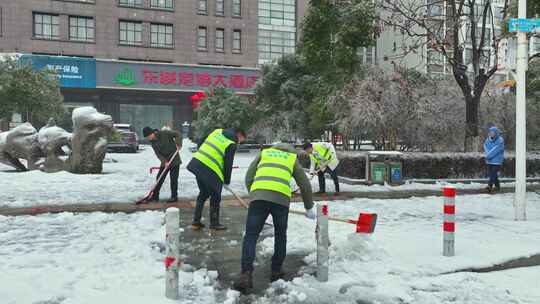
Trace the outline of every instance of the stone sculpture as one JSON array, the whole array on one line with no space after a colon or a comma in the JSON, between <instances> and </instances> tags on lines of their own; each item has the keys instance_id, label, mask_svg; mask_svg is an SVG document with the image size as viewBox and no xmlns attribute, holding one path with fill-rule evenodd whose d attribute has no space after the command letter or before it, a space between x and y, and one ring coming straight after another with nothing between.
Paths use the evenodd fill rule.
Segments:
<instances>
[{"instance_id":1,"label":"stone sculpture","mask_svg":"<svg viewBox=\"0 0 540 304\"><path fill-rule=\"evenodd\" d=\"M9 131L0 133L0 162L12 166L21 171L32 170L38 169L37 162L43 155L39 147L37 130L29 123L24 123ZM21 163L19 159L23 159L27 161L27 165L26 166Z\"/></svg>"},{"instance_id":2,"label":"stone sculpture","mask_svg":"<svg viewBox=\"0 0 540 304\"><path fill-rule=\"evenodd\" d=\"M70 168L69 171L75 173L102 173L102 168L103 160L105 156L107 145L107 139L112 130L113 122L111 116L100 113L93 107L82 107L74 110L72 116L74 133L71 141L72 153L68 160Z\"/></svg>"},{"instance_id":3,"label":"stone sculpture","mask_svg":"<svg viewBox=\"0 0 540 304\"><path fill-rule=\"evenodd\" d=\"M22 124L9 131L0 133L0 162L21 171L40 169L46 172L55 172L63 170L80 174L101 173L107 146L107 139L112 129L112 120L111 116L99 113L94 107L82 107L74 110L72 116L74 133L72 134L57 126L52 118L39 132L29 123ZM69 157L65 161L60 157L65 154L64 147L70 148ZM22 164L20 159L26 160L27 165ZM46 159L40 164L39 162L42 157Z\"/></svg>"},{"instance_id":4,"label":"stone sculpture","mask_svg":"<svg viewBox=\"0 0 540 304\"><path fill-rule=\"evenodd\" d=\"M38 133L38 140L41 150L45 155L45 160L41 167L42 170L48 172L56 172L68 169L65 162L59 157L66 154L62 147L66 147L70 148L71 142L72 134L57 126L55 120L51 118L46 126L41 128Z\"/></svg>"}]
</instances>

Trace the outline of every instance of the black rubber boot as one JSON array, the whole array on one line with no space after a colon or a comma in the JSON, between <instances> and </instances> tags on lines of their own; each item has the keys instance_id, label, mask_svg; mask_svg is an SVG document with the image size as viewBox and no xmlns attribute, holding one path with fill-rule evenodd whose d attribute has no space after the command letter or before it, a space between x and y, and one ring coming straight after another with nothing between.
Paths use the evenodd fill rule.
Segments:
<instances>
[{"instance_id":1,"label":"black rubber boot","mask_svg":"<svg viewBox=\"0 0 540 304\"><path fill-rule=\"evenodd\" d=\"M168 200L166 201L169 203L173 203L178 201L178 198L176 197L172 197Z\"/></svg>"},{"instance_id":2,"label":"black rubber boot","mask_svg":"<svg viewBox=\"0 0 540 304\"><path fill-rule=\"evenodd\" d=\"M218 207L210 207L210 224L209 228L215 230L227 230L227 227L221 224L220 224L219 220L220 208Z\"/></svg>"},{"instance_id":3,"label":"black rubber boot","mask_svg":"<svg viewBox=\"0 0 540 304\"><path fill-rule=\"evenodd\" d=\"M205 226L205 225L200 222L193 222L192 225L191 224L193 230L200 230L206 227Z\"/></svg>"},{"instance_id":4,"label":"black rubber boot","mask_svg":"<svg viewBox=\"0 0 540 304\"><path fill-rule=\"evenodd\" d=\"M199 223L201 222L202 214L204 207L204 201L200 202L198 201L197 200L196 205L194 210L193 223Z\"/></svg>"},{"instance_id":5,"label":"black rubber boot","mask_svg":"<svg viewBox=\"0 0 540 304\"><path fill-rule=\"evenodd\" d=\"M284 272L280 270L281 271L272 271L270 279L271 282L275 282L276 281L284 278L285 274Z\"/></svg>"},{"instance_id":6,"label":"black rubber boot","mask_svg":"<svg viewBox=\"0 0 540 304\"><path fill-rule=\"evenodd\" d=\"M233 283L233 289L234 289L243 293L244 293L248 290L253 288L252 272L242 272L240 275L239 279Z\"/></svg>"},{"instance_id":7,"label":"black rubber boot","mask_svg":"<svg viewBox=\"0 0 540 304\"><path fill-rule=\"evenodd\" d=\"M145 201L147 203L155 202L159 202L159 193L157 194L153 194L150 198Z\"/></svg>"}]
</instances>

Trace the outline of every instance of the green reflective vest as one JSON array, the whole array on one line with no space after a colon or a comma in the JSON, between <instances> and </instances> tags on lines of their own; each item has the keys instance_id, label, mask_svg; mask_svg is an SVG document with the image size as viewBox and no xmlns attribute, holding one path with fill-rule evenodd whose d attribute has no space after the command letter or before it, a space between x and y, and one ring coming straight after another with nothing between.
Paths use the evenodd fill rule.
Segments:
<instances>
[{"instance_id":1,"label":"green reflective vest","mask_svg":"<svg viewBox=\"0 0 540 304\"><path fill-rule=\"evenodd\" d=\"M315 151L324 159L326 164L327 164L331 161L333 154L332 156L331 150L325 147L318 143L313 143L312 146L314 150ZM318 159L313 153L309 155L311 159L316 165L316 166L320 166L320 161L322 160Z\"/></svg>"},{"instance_id":2,"label":"green reflective vest","mask_svg":"<svg viewBox=\"0 0 540 304\"><path fill-rule=\"evenodd\" d=\"M262 151L260 160L258 164L256 174L252 185L250 191L259 190L269 190L278 192L283 194L290 198L291 194L290 180L291 182L294 167L297 157L296 153L285 152L274 148L270 148Z\"/></svg>"},{"instance_id":3,"label":"green reflective vest","mask_svg":"<svg viewBox=\"0 0 540 304\"><path fill-rule=\"evenodd\" d=\"M234 144L234 142L223 135L223 129L217 129L210 133L204 142L199 148L193 157L199 160L205 165L215 172L222 182L224 181L224 164L225 152L229 145Z\"/></svg>"}]
</instances>

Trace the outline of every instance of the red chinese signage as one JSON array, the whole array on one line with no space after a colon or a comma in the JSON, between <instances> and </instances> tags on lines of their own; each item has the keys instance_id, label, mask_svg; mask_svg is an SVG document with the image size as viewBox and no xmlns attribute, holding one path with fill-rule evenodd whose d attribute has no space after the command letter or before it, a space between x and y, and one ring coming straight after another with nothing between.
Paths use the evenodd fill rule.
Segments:
<instances>
[{"instance_id":1,"label":"red chinese signage","mask_svg":"<svg viewBox=\"0 0 540 304\"><path fill-rule=\"evenodd\" d=\"M158 84L162 86L178 86L186 88L193 87L201 87L205 88L216 87L220 87L243 90L244 89L253 89L259 77L255 75L231 74L227 75L219 73L213 74L205 72L196 73L189 71L184 71L180 72L163 70L152 70L145 68L143 71L143 83L149 85Z\"/></svg>"}]
</instances>

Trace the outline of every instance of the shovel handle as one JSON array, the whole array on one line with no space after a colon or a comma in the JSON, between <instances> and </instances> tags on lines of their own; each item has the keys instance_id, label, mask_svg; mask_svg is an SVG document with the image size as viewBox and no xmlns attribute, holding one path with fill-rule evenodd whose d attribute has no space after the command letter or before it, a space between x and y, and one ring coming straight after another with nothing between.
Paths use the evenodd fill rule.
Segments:
<instances>
[{"instance_id":1,"label":"shovel handle","mask_svg":"<svg viewBox=\"0 0 540 304\"><path fill-rule=\"evenodd\" d=\"M343 219L334 217L328 217L329 220L339 222L355 224L356 222L357 221ZM293 210L289 210L289 213L291 213L305 216L306 214L306 212Z\"/></svg>"},{"instance_id":2,"label":"shovel handle","mask_svg":"<svg viewBox=\"0 0 540 304\"><path fill-rule=\"evenodd\" d=\"M231 188L227 186L226 188L240 203L245 209L247 209L249 208L247 203Z\"/></svg>"},{"instance_id":3,"label":"shovel handle","mask_svg":"<svg viewBox=\"0 0 540 304\"><path fill-rule=\"evenodd\" d=\"M245 209L249 208L247 203L233 190L229 187L225 187L240 203ZM352 220L347 220L333 217L328 217L329 220L339 222L355 224L357 222ZM306 212L299 211L293 210L289 210L289 213L305 216Z\"/></svg>"}]
</instances>

